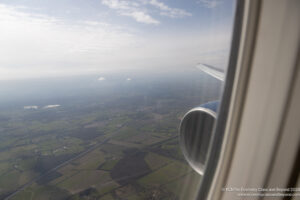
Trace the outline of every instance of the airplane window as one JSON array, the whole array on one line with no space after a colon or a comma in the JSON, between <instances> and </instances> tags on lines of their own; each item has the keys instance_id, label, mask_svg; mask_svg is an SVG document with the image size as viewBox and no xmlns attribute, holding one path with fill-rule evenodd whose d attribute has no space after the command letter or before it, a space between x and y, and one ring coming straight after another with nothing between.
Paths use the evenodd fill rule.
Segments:
<instances>
[{"instance_id":1,"label":"airplane window","mask_svg":"<svg viewBox=\"0 0 300 200\"><path fill-rule=\"evenodd\" d=\"M28 199L32 200L55 199L98 199L102 200L119 199L195 199L197 194L207 157L207 151L213 126L218 113L218 107L222 92L224 76L228 63L235 8L235 0L197 0L191 1L173 0L79 0L73 1L1 0L0 5L0 149L0 199Z\"/></svg>"}]
</instances>

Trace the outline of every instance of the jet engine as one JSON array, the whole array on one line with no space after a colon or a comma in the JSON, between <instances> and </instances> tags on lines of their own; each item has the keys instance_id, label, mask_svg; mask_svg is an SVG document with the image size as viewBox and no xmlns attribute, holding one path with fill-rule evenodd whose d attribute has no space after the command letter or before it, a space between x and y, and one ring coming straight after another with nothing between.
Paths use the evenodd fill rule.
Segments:
<instances>
[{"instance_id":1,"label":"jet engine","mask_svg":"<svg viewBox=\"0 0 300 200\"><path fill-rule=\"evenodd\" d=\"M216 118L216 112L218 108L219 103L218 101L214 101L203 104L198 107L192 109L185 114L181 122L179 131L180 131L179 135L180 145L182 151L185 158L192 168L197 172L202 175L206 161L208 152L209 145L212 134L213 129Z\"/></svg>"}]
</instances>

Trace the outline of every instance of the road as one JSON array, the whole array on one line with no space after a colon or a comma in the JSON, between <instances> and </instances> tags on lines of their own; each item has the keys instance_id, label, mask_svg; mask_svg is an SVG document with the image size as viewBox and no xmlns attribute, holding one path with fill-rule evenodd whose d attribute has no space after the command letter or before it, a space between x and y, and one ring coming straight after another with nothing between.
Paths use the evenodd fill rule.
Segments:
<instances>
[{"instance_id":1,"label":"road","mask_svg":"<svg viewBox=\"0 0 300 200\"><path fill-rule=\"evenodd\" d=\"M111 134L110 133L110 137L105 139L102 141L96 144L95 144L91 147L77 155L70 159L60 164L46 172L39 176L33 179L25 184L21 186L16 190L6 197L5 196L4 200L7 200L11 198L16 195L16 194L40 179L49 174L68 164L73 161L83 156L99 147L101 145L107 142L111 139L111 137L118 133L119 130L127 124L125 123L120 126Z\"/></svg>"}]
</instances>

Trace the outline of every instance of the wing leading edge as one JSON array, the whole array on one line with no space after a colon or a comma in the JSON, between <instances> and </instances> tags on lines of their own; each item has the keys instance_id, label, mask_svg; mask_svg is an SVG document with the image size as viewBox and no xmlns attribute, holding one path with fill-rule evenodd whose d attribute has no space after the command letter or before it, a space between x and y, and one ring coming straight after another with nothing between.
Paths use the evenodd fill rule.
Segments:
<instances>
[{"instance_id":1,"label":"wing leading edge","mask_svg":"<svg viewBox=\"0 0 300 200\"><path fill-rule=\"evenodd\" d=\"M203 64L198 63L196 67L204 72L221 81L224 81L225 79L225 75L224 71L221 70L215 67L209 65Z\"/></svg>"}]
</instances>

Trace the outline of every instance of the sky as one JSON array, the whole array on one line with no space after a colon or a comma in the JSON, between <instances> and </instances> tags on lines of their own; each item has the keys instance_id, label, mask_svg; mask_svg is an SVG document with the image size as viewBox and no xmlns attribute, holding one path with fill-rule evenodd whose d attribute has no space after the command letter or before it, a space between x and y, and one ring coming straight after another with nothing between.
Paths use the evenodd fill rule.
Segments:
<instances>
[{"instance_id":1,"label":"sky","mask_svg":"<svg viewBox=\"0 0 300 200\"><path fill-rule=\"evenodd\" d=\"M42 0L0 0L0 80L9 80L89 74L111 71L134 70L169 70L193 67L199 62L216 66L222 68L226 67L230 47L235 1L231 0Z\"/></svg>"}]
</instances>

